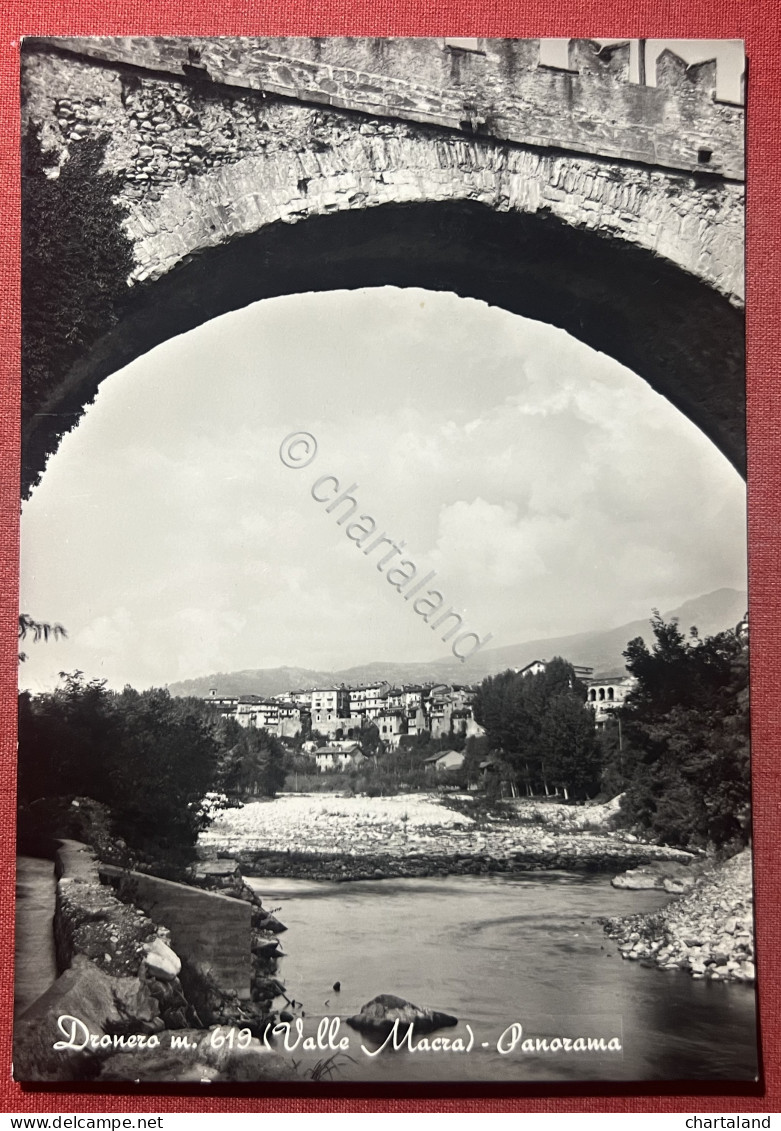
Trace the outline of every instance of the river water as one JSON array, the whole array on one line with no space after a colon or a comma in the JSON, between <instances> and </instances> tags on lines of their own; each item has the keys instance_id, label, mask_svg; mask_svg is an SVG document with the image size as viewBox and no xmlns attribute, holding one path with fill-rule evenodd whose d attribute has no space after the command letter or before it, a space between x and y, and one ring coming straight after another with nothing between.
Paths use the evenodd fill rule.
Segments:
<instances>
[{"instance_id":1,"label":"river water","mask_svg":"<svg viewBox=\"0 0 781 1131\"><path fill-rule=\"evenodd\" d=\"M289 929L279 938L286 955L278 970L289 994L303 1007L302 1035L315 1043L320 1019L340 1019L338 1035L334 1024L332 1045L347 1036L350 1048L334 1053L325 1037L316 1049L304 1050L302 1040L290 1055L309 1067L334 1055L335 1080L439 1082L443 1081L752 1080L757 1071L754 987L695 980L680 971L660 971L623 960L593 918L657 910L670 898L662 892L614 890L607 877L548 872L506 876L468 876L334 883L259 877L249 881ZM455 1049L382 1049L345 1025L344 1020L379 993L389 993L457 1016L460 1024L428 1036L450 1038ZM574 1051L576 1038L612 1040L613 1050ZM522 1042L546 1037L549 1049L531 1050Z\"/></svg>"}]
</instances>

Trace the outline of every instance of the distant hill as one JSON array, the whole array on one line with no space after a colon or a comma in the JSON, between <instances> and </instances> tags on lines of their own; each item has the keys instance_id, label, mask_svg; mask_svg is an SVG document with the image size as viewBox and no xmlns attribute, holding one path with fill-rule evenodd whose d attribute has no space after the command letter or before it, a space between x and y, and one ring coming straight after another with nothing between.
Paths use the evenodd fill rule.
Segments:
<instances>
[{"instance_id":1,"label":"distant hill","mask_svg":"<svg viewBox=\"0 0 781 1131\"><path fill-rule=\"evenodd\" d=\"M641 636L650 644L653 638L647 618L605 630L597 630L561 637L539 639L478 652L468 663L462 663L451 656L428 662L395 663L378 661L337 671L326 671L293 667L248 670L215 674L170 684L169 689L174 696L206 696L211 688L216 688L220 695L274 695L290 690L333 684L357 684L385 680L393 684L419 682L476 682L488 675L511 668L519 668L536 659L549 659L558 654L574 664L594 667L595 675L611 675L624 671L623 652L629 640ZM676 609L663 612L664 619L677 618L683 632L696 625L702 637L736 626L748 608L746 592L723 588L706 595L689 600Z\"/></svg>"},{"instance_id":2,"label":"distant hill","mask_svg":"<svg viewBox=\"0 0 781 1131\"><path fill-rule=\"evenodd\" d=\"M653 639L649 617L628 623L609 630L587 632L564 637L550 638L478 652L469 665L481 669L481 677L511 667L521 667L535 659L548 659L559 654L574 664L594 667L595 675L609 675L624 671L623 652L631 639L641 636L650 644ZM707 636L735 626L747 610L747 593L724 588L690 600L675 609L662 612L666 621L676 617L684 633L696 625L701 636ZM450 664L455 668L468 666Z\"/></svg>"}]
</instances>

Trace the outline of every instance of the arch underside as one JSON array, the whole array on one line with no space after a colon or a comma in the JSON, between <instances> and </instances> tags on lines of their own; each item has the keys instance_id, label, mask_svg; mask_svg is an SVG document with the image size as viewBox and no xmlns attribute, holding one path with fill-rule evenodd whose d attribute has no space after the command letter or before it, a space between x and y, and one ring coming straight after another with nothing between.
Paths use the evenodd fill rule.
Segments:
<instances>
[{"instance_id":1,"label":"arch underside","mask_svg":"<svg viewBox=\"0 0 781 1131\"><path fill-rule=\"evenodd\" d=\"M467 202L390 205L314 217L295 224L274 223L256 233L192 256L162 278L136 287L117 326L102 338L67 375L46 411L23 423L23 483L29 488L38 478L51 451L95 393L102 380L148 350L215 317L265 298L304 292L389 285L451 291L560 328L633 370L695 423L743 475L745 471L745 395L743 315L721 295L662 258L609 236L571 227L550 216L503 212Z\"/></svg>"}]
</instances>

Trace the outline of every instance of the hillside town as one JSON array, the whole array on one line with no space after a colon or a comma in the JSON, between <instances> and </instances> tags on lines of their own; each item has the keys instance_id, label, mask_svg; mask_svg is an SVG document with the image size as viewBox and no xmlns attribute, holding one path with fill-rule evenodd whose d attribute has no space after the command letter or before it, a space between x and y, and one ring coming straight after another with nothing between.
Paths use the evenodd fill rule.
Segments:
<instances>
[{"instance_id":1,"label":"hillside town","mask_svg":"<svg viewBox=\"0 0 781 1131\"><path fill-rule=\"evenodd\" d=\"M392 685L382 680L367 684L328 686L292 690L268 698L259 695L221 696L217 688L211 688L205 702L223 717L232 718L244 728L263 730L282 740L304 739L300 750L309 755L320 772L345 770L361 763L361 739L372 726L386 750L396 750L417 736L429 736L433 741L485 736L485 730L476 719L473 708L478 686L449 683ZM633 677L625 674L594 678L592 667L574 666L575 675L586 687L586 702L593 711L595 727L602 729L633 687ZM444 749L430 758L433 770L459 769L464 757L463 752ZM524 677L538 674L547 668L546 660L534 660L515 672Z\"/></svg>"}]
</instances>

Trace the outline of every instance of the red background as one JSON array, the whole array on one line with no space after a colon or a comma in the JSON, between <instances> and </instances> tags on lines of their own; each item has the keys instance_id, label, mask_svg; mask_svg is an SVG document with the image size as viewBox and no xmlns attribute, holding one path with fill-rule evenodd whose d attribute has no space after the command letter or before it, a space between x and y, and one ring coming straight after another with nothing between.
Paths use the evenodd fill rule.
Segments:
<instances>
[{"instance_id":1,"label":"red background","mask_svg":"<svg viewBox=\"0 0 781 1131\"><path fill-rule=\"evenodd\" d=\"M781 1095L781 1006L778 933L781 923L777 850L781 739L779 642L781 607L778 583L780 492L777 470L781 444L775 434L781 383L777 368L781 347L779 284L781 252L778 181L781 170L781 7L772 0L628 0L610 7L595 0L527 0L523 6L511 0L439 0L425 8L407 0L285 0L226 0L220 10L207 0L88 0L84 3L6 0L0 25L0 471L0 709L0 975L0 1112L264 1111L558 1111L779 1112ZM79 1092L23 1089L9 1078L11 1060L15 715L18 556L18 343L19 335L18 40L23 34L176 34L552 36L679 38L744 38L749 62L748 329L749 513L756 884L763 1085L750 1092L726 1084L687 1090L685 1086L447 1087L381 1089L343 1085L290 1089L266 1087L234 1094L227 1088Z\"/></svg>"}]
</instances>

